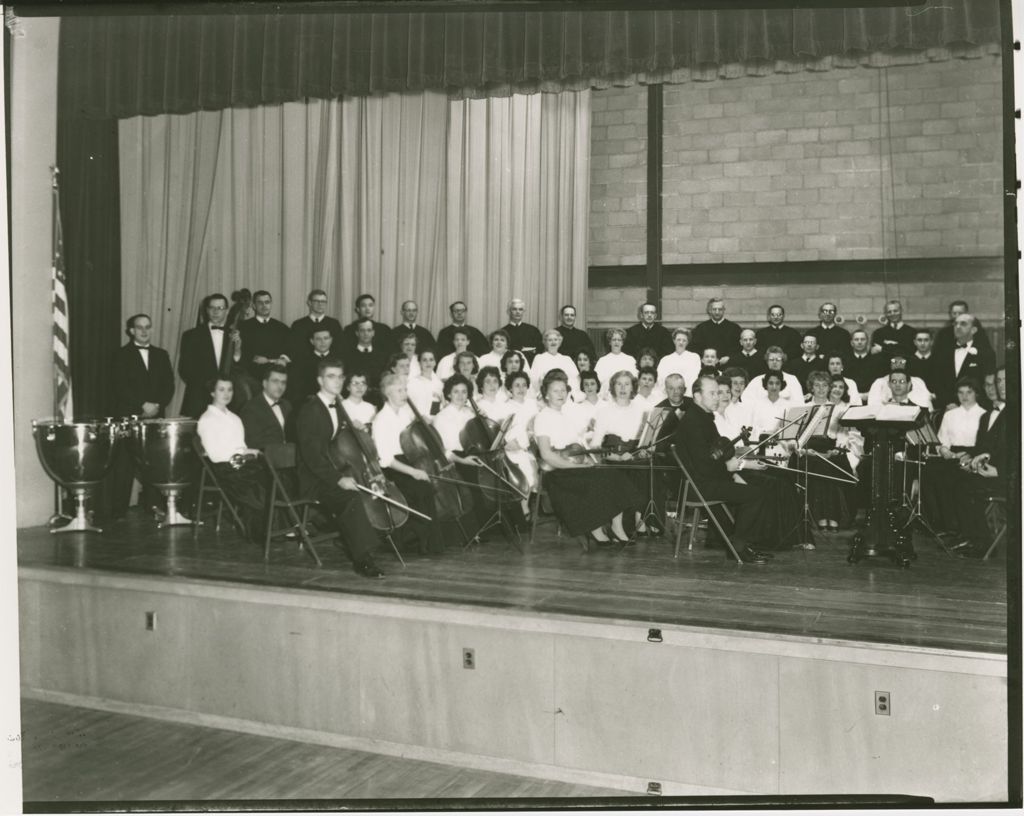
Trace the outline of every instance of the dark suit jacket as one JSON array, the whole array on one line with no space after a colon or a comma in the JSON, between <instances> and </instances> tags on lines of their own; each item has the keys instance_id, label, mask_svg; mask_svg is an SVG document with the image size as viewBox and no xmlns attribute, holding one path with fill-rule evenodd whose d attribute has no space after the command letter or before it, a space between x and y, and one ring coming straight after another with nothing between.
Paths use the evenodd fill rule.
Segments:
<instances>
[{"instance_id":1,"label":"dark suit jacket","mask_svg":"<svg viewBox=\"0 0 1024 816\"><path fill-rule=\"evenodd\" d=\"M974 380L977 387L981 393L985 376L995 371L995 355L991 349L974 344L977 354L968 354L959 370L955 369L955 356L956 346L948 347L943 351L942 356L937 358L934 381L936 386L936 396L939 407L956 402L956 383L958 379L968 377Z\"/></svg>"},{"instance_id":2,"label":"dark suit jacket","mask_svg":"<svg viewBox=\"0 0 1024 816\"><path fill-rule=\"evenodd\" d=\"M868 353L864 358L857 358L849 348L844 358L844 376L854 380L860 393L867 393L875 380L883 374L885 360L879 355L872 355Z\"/></svg>"},{"instance_id":3,"label":"dark suit jacket","mask_svg":"<svg viewBox=\"0 0 1024 816\"><path fill-rule=\"evenodd\" d=\"M596 362L596 354L594 346L589 336L585 331L575 328L567 328L561 325L555 328L561 334L563 339L558 353L567 355L575 362L576 355L582 350L587 351L593 362Z\"/></svg>"},{"instance_id":4,"label":"dark suit jacket","mask_svg":"<svg viewBox=\"0 0 1024 816\"><path fill-rule=\"evenodd\" d=\"M937 356L933 352L925 361L913 354L908 359L907 368L912 376L918 377L924 381L930 392L937 393L936 388L936 366Z\"/></svg>"},{"instance_id":5,"label":"dark suit jacket","mask_svg":"<svg viewBox=\"0 0 1024 816\"><path fill-rule=\"evenodd\" d=\"M197 418L204 412L210 400L210 396L206 389L206 385L209 380L216 378L219 372L208 326L202 325L185 331L182 335L178 365L178 372L186 387L181 409L182 415ZM221 354L230 354L230 344L226 335Z\"/></svg>"},{"instance_id":6,"label":"dark suit jacket","mask_svg":"<svg viewBox=\"0 0 1024 816\"><path fill-rule=\"evenodd\" d=\"M469 350L474 354L479 356L490 352L490 346L486 337L479 329L468 325L457 327L449 325L439 331L436 341L436 347L435 352L438 360L445 356L454 352L453 336L457 328L467 332L469 339Z\"/></svg>"},{"instance_id":7,"label":"dark suit jacket","mask_svg":"<svg viewBox=\"0 0 1024 816\"><path fill-rule=\"evenodd\" d=\"M364 374L371 389L378 389L380 378L386 367L390 353L389 348L378 343L375 338L371 353L365 354L360 352L357 345L348 349L344 361L346 377L359 373Z\"/></svg>"},{"instance_id":8,"label":"dark suit jacket","mask_svg":"<svg viewBox=\"0 0 1024 816\"><path fill-rule=\"evenodd\" d=\"M337 468L328 455L328 449L334 433L333 424L328 409L316 395L307 398L297 410L295 420L295 434L298 458L297 470L301 495L315 498L335 488L339 479L343 476L352 474L347 470Z\"/></svg>"},{"instance_id":9,"label":"dark suit jacket","mask_svg":"<svg viewBox=\"0 0 1024 816\"><path fill-rule=\"evenodd\" d=\"M796 376L805 393L808 392L806 381L809 374L813 371L818 370L827 372L827 363L824 357L819 355L810 361L806 361L801 353L801 356L787 361L784 367L784 370Z\"/></svg>"},{"instance_id":10,"label":"dark suit jacket","mask_svg":"<svg viewBox=\"0 0 1024 816\"><path fill-rule=\"evenodd\" d=\"M656 447L659 452L667 453L670 445L674 442L680 419L676 414L676 410L670 410L657 436L665 439ZM691 397L685 395L680 406L673 406L667 398L657 404L656 408L679 408L684 414L693 408L694 403Z\"/></svg>"},{"instance_id":11,"label":"dark suit jacket","mask_svg":"<svg viewBox=\"0 0 1024 816\"><path fill-rule=\"evenodd\" d=\"M508 333L510 339L509 348L513 350L519 350L524 352L528 362L532 363L534 356L544 350L542 334L536 326L523 322L517 327L507 324L501 328ZM526 352L525 349L534 349Z\"/></svg>"},{"instance_id":12,"label":"dark suit jacket","mask_svg":"<svg viewBox=\"0 0 1024 816\"><path fill-rule=\"evenodd\" d=\"M778 346L784 351L788 358L794 358L801 355L801 349L802 333L788 325L784 325L777 329L769 325L759 329L755 332L757 349L763 354L772 346Z\"/></svg>"},{"instance_id":13,"label":"dark suit jacket","mask_svg":"<svg viewBox=\"0 0 1024 816\"><path fill-rule=\"evenodd\" d=\"M700 489L709 484L731 481L731 476L727 470L724 459L714 460L711 455L712 445L719 439L720 435L715 425L713 415L695 406L683 415L676 430L675 441L680 457Z\"/></svg>"},{"instance_id":14,"label":"dark suit jacket","mask_svg":"<svg viewBox=\"0 0 1024 816\"><path fill-rule=\"evenodd\" d=\"M147 402L157 403L162 407L157 416L164 416L164 410L173 397L175 388L174 375L168 354L165 350L151 345L149 349L149 364L148 369L134 343L130 342L113 353L113 390L110 410L112 416L119 417L142 414L142 403Z\"/></svg>"},{"instance_id":15,"label":"dark suit jacket","mask_svg":"<svg viewBox=\"0 0 1024 816\"><path fill-rule=\"evenodd\" d=\"M326 328L331 332L333 340L332 347L335 351L340 351L343 332L340 324L334 317L324 316L318 325L307 315L293 322L290 329L291 335L291 350L288 354L293 360L304 352L311 349L310 340L315 329L320 328Z\"/></svg>"},{"instance_id":16,"label":"dark suit jacket","mask_svg":"<svg viewBox=\"0 0 1024 816\"><path fill-rule=\"evenodd\" d=\"M804 336L809 335L816 337L818 344L818 352L827 358L830 354L835 353L844 355L851 354L850 341L851 333L841 326L834 325L826 330L820 323L804 332ZM852 374L851 378L856 379Z\"/></svg>"},{"instance_id":17,"label":"dark suit jacket","mask_svg":"<svg viewBox=\"0 0 1024 816\"><path fill-rule=\"evenodd\" d=\"M764 354L762 349L758 348L753 356L748 357L741 351L737 352L731 357L727 367L738 367L746 372L748 383L754 379L761 376L767 372L767 365L764 359Z\"/></svg>"},{"instance_id":18,"label":"dark suit jacket","mask_svg":"<svg viewBox=\"0 0 1024 816\"><path fill-rule=\"evenodd\" d=\"M648 329L638 322L627 329L623 348L623 352L633 357L639 362L640 351L644 348L652 348L657 354L656 364L661 358L674 351L674 345L671 338L671 333L660 323L656 322Z\"/></svg>"},{"instance_id":19,"label":"dark suit jacket","mask_svg":"<svg viewBox=\"0 0 1024 816\"><path fill-rule=\"evenodd\" d=\"M739 339L742 330L739 325L727 319L723 319L719 325L709 319L699 324L695 327L689 349L701 356L705 348L715 348L719 357L732 357L740 350Z\"/></svg>"},{"instance_id":20,"label":"dark suit jacket","mask_svg":"<svg viewBox=\"0 0 1024 816\"><path fill-rule=\"evenodd\" d=\"M294 358L289 368L288 384L286 393L289 400L294 406L304 401L306 397L316 393L320 389L317 380L317 371L320 359L309 345L305 352ZM339 355L335 354L333 350L326 356L341 360Z\"/></svg>"},{"instance_id":21,"label":"dark suit jacket","mask_svg":"<svg viewBox=\"0 0 1024 816\"><path fill-rule=\"evenodd\" d=\"M404 337L411 332L415 334L417 339L417 353L425 349L432 349L436 347L436 342L431 332L424 327L418 324L411 330L404 324L398 324L391 329L392 346L392 350L396 352L401 350L401 342ZM374 345L376 345L377 341L375 336Z\"/></svg>"},{"instance_id":22,"label":"dark suit jacket","mask_svg":"<svg viewBox=\"0 0 1024 816\"><path fill-rule=\"evenodd\" d=\"M264 396L261 392L246 402L239 411L239 415L242 420L245 432L246 446L263 450L270 444L283 443L288 440L286 430L281 426ZM291 413L291 404L286 400L282 399L279 404L285 420L285 427L287 429Z\"/></svg>"},{"instance_id":23,"label":"dark suit jacket","mask_svg":"<svg viewBox=\"0 0 1024 816\"><path fill-rule=\"evenodd\" d=\"M1001 478L1008 475L1006 468L1008 463L1007 438L1006 430L1008 423L1006 416L1010 406L1006 405L998 414L990 430L988 425L991 412L987 411L980 417L976 443L973 451L975 455L986 453L990 454L990 462L999 472Z\"/></svg>"},{"instance_id":24,"label":"dark suit jacket","mask_svg":"<svg viewBox=\"0 0 1024 816\"><path fill-rule=\"evenodd\" d=\"M392 332L389 326L372 320L374 329L373 345L375 350L379 348L389 355L392 350ZM341 343L333 345L336 352L344 355L357 345L358 341L355 326L358 321L354 321L344 327L342 334Z\"/></svg>"},{"instance_id":25,"label":"dark suit jacket","mask_svg":"<svg viewBox=\"0 0 1024 816\"><path fill-rule=\"evenodd\" d=\"M880 353L889 359L898 352L903 354L909 358L915 353L914 338L917 330L905 323L904 323L898 330L887 324L880 327L873 332L871 338L871 345L881 345L884 350Z\"/></svg>"},{"instance_id":26,"label":"dark suit jacket","mask_svg":"<svg viewBox=\"0 0 1024 816\"><path fill-rule=\"evenodd\" d=\"M261 323L254 317L242 322L239 327L242 343L242 362L246 370L257 379L261 377L261 366L252 361L255 356L274 358L286 353L290 358L293 350L290 331L284 323L271 317L266 323Z\"/></svg>"},{"instance_id":27,"label":"dark suit jacket","mask_svg":"<svg viewBox=\"0 0 1024 816\"><path fill-rule=\"evenodd\" d=\"M933 355L955 345L955 337L952 324L947 323L936 332L933 343ZM980 347L984 346L991 349L991 342L987 334L980 321L976 320L977 330L974 336L974 344Z\"/></svg>"}]
</instances>

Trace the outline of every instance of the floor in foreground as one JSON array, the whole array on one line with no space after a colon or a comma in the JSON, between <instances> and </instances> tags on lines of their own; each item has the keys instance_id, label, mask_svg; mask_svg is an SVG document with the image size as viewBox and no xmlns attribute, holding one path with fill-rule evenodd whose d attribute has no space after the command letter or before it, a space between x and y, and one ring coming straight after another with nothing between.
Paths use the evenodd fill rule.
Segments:
<instances>
[{"instance_id":1,"label":"floor in foreground","mask_svg":"<svg viewBox=\"0 0 1024 816\"><path fill-rule=\"evenodd\" d=\"M522 553L500 538L466 549L453 540L442 557L407 554L404 569L384 543L376 558L388 575L380 581L356 576L342 550L330 544L320 546L324 564L320 569L292 543L275 542L269 563L264 563L261 549L225 529L219 536L205 526L195 539L190 528L156 529L152 520L136 510L101 534L52 535L44 527L18 530L18 557L20 566L72 568L358 594L390 599L450 603L506 610L632 621L651 626L682 625L992 653L1006 652L1007 600L1005 548L988 561L952 557L923 535L916 538L917 559L907 571L895 568L887 559L869 559L853 566L846 562L848 534L818 536L818 549L780 552L769 565L736 565L718 548L706 549L699 538L691 552L684 537L679 559L673 559L673 540L644 538L632 547L600 547L584 554L578 541L557 536L550 520L539 526L537 539L531 546L524 536Z\"/></svg>"},{"instance_id":2,"label":"floor in foreground","mask_svg":"<svg viewBox=\"0 0 1024 816\"><path fill-rule=\"evenodd\" d=\"M26 802L106 802L208 800L330 800L475 798L502 799L624 796L622 792L329 747L24 699L22 703L22 737L23 797ZM287 801L276 809L289 810Z\"/></svg>"}]
</instances>

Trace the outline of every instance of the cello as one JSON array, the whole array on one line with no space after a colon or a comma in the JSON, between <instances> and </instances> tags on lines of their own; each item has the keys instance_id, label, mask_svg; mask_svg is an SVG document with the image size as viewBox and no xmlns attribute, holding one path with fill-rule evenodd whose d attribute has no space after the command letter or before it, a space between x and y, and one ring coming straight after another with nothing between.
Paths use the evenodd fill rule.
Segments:
<instances>
[{"instance_id":1,"label":"cello","mask_svg":"<svg viewBox=\"0 0 1024 816\"><path fill-rule=\"evenodd\" d=\"M529 482L526 475L518 464L509 460L505 454L504 445L495 450L494 443L501 430L501 424L482 413L473 398L469 395L468 402L474 413L473 417L460 432L460 441L465 452L476 456L484 462L479 475L482 488L493 490L496 494L507 493L510 488L522 499L528 498L530 489Z\"/></svg>"},{"instance_id":2,"label":"cello","mask_svg":"<svg viewBox=\"0 0 1024 816\"><path fill-rule=\"evenodd\" d=\"M457 478L454 463L449 461L440 435L436 429L426 422L412 401L406 401L414 416L413 420L400 434L400 444L404 455L411 465L427 473L435 489L435 504L439 518L454 518L457 522L472 506L472 498L466 489L472 485Z\"/></svg>"}]
</instances>

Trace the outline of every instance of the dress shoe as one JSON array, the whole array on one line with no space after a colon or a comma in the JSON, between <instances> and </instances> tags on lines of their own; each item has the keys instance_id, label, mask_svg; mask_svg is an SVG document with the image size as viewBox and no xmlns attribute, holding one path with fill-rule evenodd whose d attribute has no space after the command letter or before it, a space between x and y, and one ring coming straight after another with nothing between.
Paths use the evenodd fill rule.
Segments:
<instances>
[{"instance_id":1,"label":"dress shoe","mask_svg":"<svg viewBox=\"0 0 1024 816\"><path fill-rule=\"evenodd\" d=\"M759 564L766 564L769 560L764 553L760 553L748 547L747 547L739 552L739 554L744 563Z\"/></svg>"},{"instance_id":2,"label":"dress shoe","mask_svg":"<svg viewBox=\"0 0 1024 816\"><path fill-rule=\"evenodd\" d=\"M758 555L763 557L768 560L773 560L775 556L772 552L765 551L755 547L750 547L746 548Z\"/></svg>"},{"instance_id":3,"label":"dress shoe","mask_svg":"<svg viewBox=\"0 0 1024 816\"><path fill-rule=\"evenodd\" d=\"M371 578L383 578L385 574L375 563L372 558L354 565L354 571L362 577Z\"/></svg>"}]
</instances>

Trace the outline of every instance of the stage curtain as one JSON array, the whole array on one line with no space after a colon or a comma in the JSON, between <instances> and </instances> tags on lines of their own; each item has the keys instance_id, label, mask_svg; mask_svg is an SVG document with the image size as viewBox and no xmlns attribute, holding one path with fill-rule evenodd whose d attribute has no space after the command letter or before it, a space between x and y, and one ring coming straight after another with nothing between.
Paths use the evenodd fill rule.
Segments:
<instances>
[{"instance_id":1,"label":"stage curtain","mask_svg":"<svg viewBox=\"0 0 1024 816\"><path fill-rule=\"evenodd\" d=\"M996 0L946 0L928 7L626 11L484 11L449 13L171 14L66 17L62 20L60 69L66 76L59 103L64 112L97 117L124 117L273 104L304 99L432 90L456 96L489 96L523 92L574 90L643 81L681 81L780 70L826 69L834 65L949 58L999 43L999 9Z\"/></svg>"},{"instance_id":2,"label":"stage curtain","mask_svg":"<svg viewBox=\"0 0 1024 816\"><path fill-rule=\"evenodd\" d=\"M466 299L475 323L486 329L505 323L504 304L513 294L527 299L535 322L553 326L557 305L568 300L583 302L589 169L589 93L454 102L437 93L363 97L122 120L120 129L122 230L122 265L133 272L123 280L122 309L125 315L142 310L154 316L158 344L168 349L176 363L180 333L195 323L201 299L210 292L265 288L275 297L274 314L287 323L304 314L307 291L315 286L327 290L331 313L344 323L352 319L354 300L363 291L376 295L380 321L398 323L400 302L412 298L420 304L420 322L435 331L448 322L448 302Z\"/></svg>"}]
</instances>

